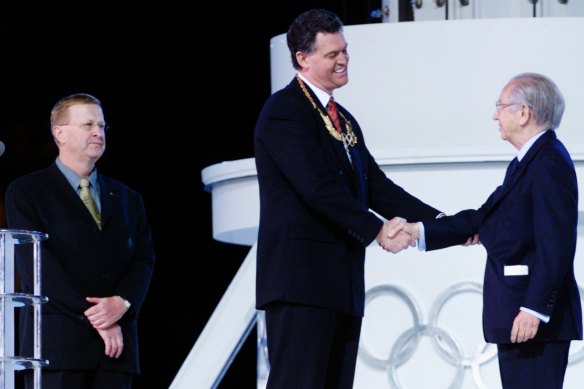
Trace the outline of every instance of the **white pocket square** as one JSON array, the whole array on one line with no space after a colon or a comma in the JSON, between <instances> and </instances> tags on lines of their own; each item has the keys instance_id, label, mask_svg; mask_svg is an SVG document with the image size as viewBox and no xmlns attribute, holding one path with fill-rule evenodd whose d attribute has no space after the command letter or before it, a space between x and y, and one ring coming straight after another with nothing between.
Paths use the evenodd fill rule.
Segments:
<instances>
[{"instance_id":1,"label":"white pocket square","mask_svg":"<svg viewBox=\"0 0 584 389\"><path fill-rule=\"evenodd\" d=\"M528 275L529 273L528 266L526 265L507 265L509 266L504 266L504 276L519 276Z\"/></svg>"}]
</instances>

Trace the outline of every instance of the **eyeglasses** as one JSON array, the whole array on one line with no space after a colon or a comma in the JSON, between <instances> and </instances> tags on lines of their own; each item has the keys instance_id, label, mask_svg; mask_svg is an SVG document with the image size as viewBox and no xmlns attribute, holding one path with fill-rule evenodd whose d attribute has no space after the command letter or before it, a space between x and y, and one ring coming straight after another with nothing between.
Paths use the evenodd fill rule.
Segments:
<instances>
[{"instance_id":1,"label":"eyeglasses","mask_svg":"<svg viewBox=\"0 0 584 389\"><path fill-rule=\"evenodd\" d=\"M102 123L88 122L86 123L69 123L59 124L59 126L76 126L84 130L89 132L95 126L97 126L101 131L106 132L109 130L109 125L106 123Z\"/></svg>"},{"instance_id":2,"label":"eyeglasses","mask_svg":"<svg viewBox=\"0 0 584 389\"><path fill-rule=\"evenodd\" d=\"M500 101L496 101L495 104L497 112L501 112L504 108L514 105L517 105L517 103L501 103Z\"/></svg>"}]
</instances>

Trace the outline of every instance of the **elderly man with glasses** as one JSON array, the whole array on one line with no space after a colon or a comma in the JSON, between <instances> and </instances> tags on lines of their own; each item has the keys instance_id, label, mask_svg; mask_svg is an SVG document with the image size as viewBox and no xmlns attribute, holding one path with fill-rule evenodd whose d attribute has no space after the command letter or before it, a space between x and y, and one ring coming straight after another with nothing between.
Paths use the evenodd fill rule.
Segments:
<instances>
[{"instance_id":1,"label":"elderly man with glasses","mask_svg":"<svg viewBox=\"0 0 584 389\"><path fill-rule=\"evenodd\" d=\"M582 339L582 312L579 292L574 272L574 262L577 238L578 204L578 188L575 167L568 151L556 135L565 107L564 98L555 83L543 74L525 73L513 77L502 90L492 118L498 122L501 138L512 144L519 152L510 164L504 181L478 210L464 210L452 216L405 224L395 230L406 230L417 238L421 250L434 250L464 243L469 235L475 234L487 250L487 257L483 289L483 331L486 342L497 344L500 373L504 389L544 388L549 389L562 389L571 341Z\"/></svg>"}]
</instances>

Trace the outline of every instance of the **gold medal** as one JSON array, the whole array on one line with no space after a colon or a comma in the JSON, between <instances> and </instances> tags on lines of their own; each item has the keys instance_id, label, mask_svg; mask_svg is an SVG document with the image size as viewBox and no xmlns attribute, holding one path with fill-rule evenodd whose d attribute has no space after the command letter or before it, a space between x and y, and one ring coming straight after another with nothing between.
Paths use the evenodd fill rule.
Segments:
<instances>
[{"instance_id":1,"label":"gold medal","mask_svg":"<svg viewBox=\"0 0 584 389\"><path fill-rule=\"evenodd\" d=\"M303 91L305 95L309 100L313 106L318 112L323 120L326 128L329 134L335 139L343 142L350 147L354 147L358 143L358 139L352 130L352 128L349 120L339 111L339 113L343 120L344 120L346 132L340 134L335 128L329 116L324 114L315 103L300 77L297 75L296 77L300 86Z\"/></svg>"}]
</instances>

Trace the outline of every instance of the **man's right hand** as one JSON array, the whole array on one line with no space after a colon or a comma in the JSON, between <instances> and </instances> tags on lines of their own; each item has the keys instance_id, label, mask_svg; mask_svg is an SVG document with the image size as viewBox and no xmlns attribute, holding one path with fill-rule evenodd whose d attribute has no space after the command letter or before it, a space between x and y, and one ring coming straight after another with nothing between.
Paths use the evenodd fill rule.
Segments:
<instances>
[{"instance_id":1,"label":"man's right hand","mask_svg":"<svg viewBox=\"0 0 584 389\"><path fill-rule=\"evenodd\" d=\"M409 223L403 218L397 217L389 221L385 222L382 228L378 234L376 240L381 247L386 251L393 253L397 253L409 247L416 247L416 240L412 234L415 234L415 229L411 225L416 223Z\"/></svg>"},{"instance_id":2,"label":"man's right hand","mask_svg":"<svg viewBox=\"0 0 584 389\"><path fill-rule=\"evenodd\" d=\"M111 326L104 329L96 329L103 340L105 345L105 354L109 357L113 358L117 358L121 355L124 346L123 341L123 337L121 328L119 324L115 324Z\"/></svg>"}]
</instances>

